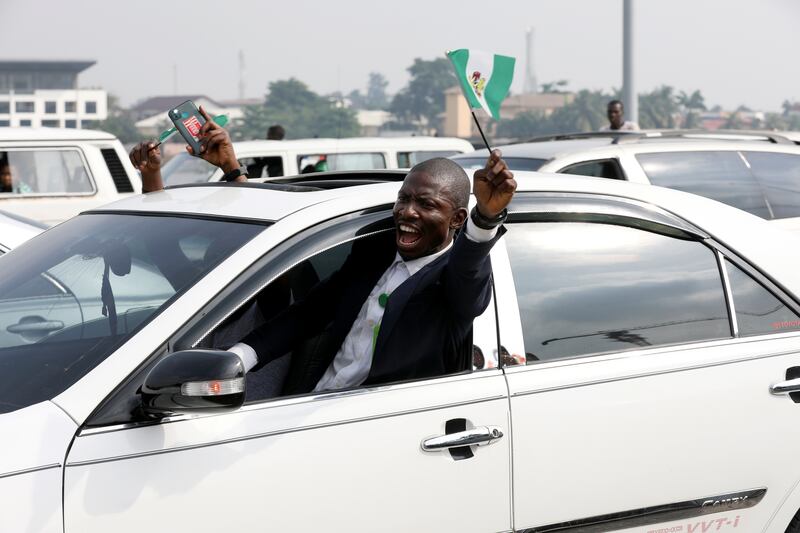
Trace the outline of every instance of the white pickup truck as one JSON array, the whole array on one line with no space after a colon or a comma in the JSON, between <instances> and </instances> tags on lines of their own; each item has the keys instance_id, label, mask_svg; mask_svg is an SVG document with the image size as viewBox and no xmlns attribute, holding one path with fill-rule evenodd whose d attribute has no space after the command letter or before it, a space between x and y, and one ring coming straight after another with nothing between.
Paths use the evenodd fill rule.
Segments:
<instances>
[{"instance_id":1,"label":"white pickup truck","mask_svg":"<svg viewBox=\"0 0 800 533\"><path fill-rule=\"evenodd\" d=\"M100 131L59 128L36 128L0 127L0 209L52 225L63 221L83 211L141 192L141 179L131 163L120 141L113 135Z\"/></svg>"}]
</instances>

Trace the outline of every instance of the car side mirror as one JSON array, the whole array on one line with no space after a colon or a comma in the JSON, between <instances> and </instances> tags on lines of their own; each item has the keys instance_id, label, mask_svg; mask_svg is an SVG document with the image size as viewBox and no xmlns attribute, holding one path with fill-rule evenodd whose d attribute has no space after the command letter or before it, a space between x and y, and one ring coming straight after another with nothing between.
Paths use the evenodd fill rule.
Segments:
<instances>
[{"instance_id":1,"label":"car side mirror","mask_svg":"<svg viewBox=\"0 0 800 533\"><path fill-rule=\"evenodd\" d=\"M140 391L142 407L145 414L152 417L160 417L181 413L185 414L230 411L237 409L243 405L245 397L245 369L239 356L229 351L193 349L173 353L165 357L154 366L145 379Z\"/></svg>"}]
</instances>

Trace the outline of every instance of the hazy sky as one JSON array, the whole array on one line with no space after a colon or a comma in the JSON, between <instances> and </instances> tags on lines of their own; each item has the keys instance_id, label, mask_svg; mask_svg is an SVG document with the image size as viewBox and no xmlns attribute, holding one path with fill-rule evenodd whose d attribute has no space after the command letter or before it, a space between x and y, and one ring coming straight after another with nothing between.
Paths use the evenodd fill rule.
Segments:
<instances>
[{"instance_id":1,"label":"hazy sky","mask_svg":"<svg viewBox=\"0 0 800 533\"><path fill-rule=\"evenodd\" d=\"M408 80L406 69L415 57L434 58L453 48L477 48L518 57L514 91L521 91L524 74L524 33L527 26L536 28L534 61L539 82L569 79L569 88L609 89L622 86L622 0L407 0L388 2L357 0L263 0L173 0L124 2L119 0L0 0L0 59L95 59L97 63L80 77L81 86L101 86L129 104L143 97L173 93L173 65L177 65L177 87L179 94L204 93L213 98L224 99L238 97L238 52L244 51L246 97L264 96L268 82L295 76L318 92L364 90L369 71L379 71L388 78L390 93L399 90ZM709 103L731 108L744 104L758 109L778 110L784 99L800 99L800 70L796 54L800 48L800 3L796 0L639 0L635 2L637 90L641 92L665 83L685 92L700 88Z\"/></svg>"}]
</instances>

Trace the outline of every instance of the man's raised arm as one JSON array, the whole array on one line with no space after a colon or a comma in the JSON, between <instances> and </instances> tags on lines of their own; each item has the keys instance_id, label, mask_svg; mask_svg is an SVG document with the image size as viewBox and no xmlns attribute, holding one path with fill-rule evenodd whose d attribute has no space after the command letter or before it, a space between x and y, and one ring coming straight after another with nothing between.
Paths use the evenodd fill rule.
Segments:
<instances>
[{"instance_id":1,"label":"man's raised arm","mask_svg":"<svg viewBox=\"0 0 800 533\"><path fill-rule=\"evenodd\" d=\"M202 106L198 109L206 120L199 133L201 148L199 157L220 168L226 173L236 169L240 166L235 154L231 140L227 130L215 123ZM141 172L143 185L142 189L144 193L162 190L164 186L161 171L162 157L155 140L141 142L133 147L129 155L132 164ZM247 181L247 176L241 175L233 181ZM189 153L193 154L192 148L188 146L186 148Z\"/></svg>"}]
</instances>

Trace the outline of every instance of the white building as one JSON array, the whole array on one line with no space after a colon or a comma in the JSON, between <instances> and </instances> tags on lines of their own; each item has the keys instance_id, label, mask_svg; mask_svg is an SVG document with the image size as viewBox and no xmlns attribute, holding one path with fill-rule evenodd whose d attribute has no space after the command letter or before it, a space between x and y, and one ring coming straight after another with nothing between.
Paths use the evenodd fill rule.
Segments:
<instances>
[{"instance_id":1,"label":"white building","mask_svg":"<svg viewBox=\"0 0 800 533\"><path fill-rule=\"evenodd\" d=\"M92 61L42 61L9 60L0 62L0 126L32 126L81 128L91 121L104 120L107 116L107 92L101 89L78 89L78 74L96 63Z\"/></svg>"}]
</instances>

